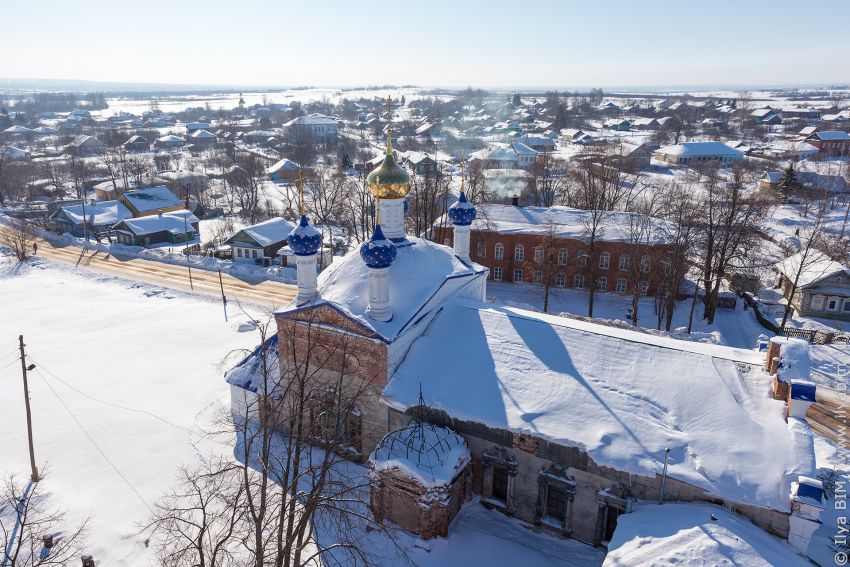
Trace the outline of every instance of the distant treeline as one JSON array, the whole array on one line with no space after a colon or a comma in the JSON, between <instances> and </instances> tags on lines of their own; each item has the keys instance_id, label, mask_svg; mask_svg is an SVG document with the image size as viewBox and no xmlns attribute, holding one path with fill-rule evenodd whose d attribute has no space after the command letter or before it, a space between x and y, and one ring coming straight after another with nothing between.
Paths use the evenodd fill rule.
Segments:
<instances>
[{"instance_id":1,"label":"distant treeline","mask_svg":"<svg viewBox=\"0 0 850 567\"><path fill-rule=\"evenodd\" d=\"M78 109L97 110L104 109L108 107L104 93L32 93L20 98L12 98L1 106L12 111L36 114L47 112L66 112Z\"/></svg>"}]
</instances>

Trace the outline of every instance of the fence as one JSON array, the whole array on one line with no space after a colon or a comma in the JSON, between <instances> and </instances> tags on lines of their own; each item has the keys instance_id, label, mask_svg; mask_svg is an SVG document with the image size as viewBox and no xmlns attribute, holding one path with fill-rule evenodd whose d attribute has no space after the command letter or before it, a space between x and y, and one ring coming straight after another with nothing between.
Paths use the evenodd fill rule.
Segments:
<instances>
[{"instance_id":1,"label":"fence","mask_svg":"<svg viewBox=\"0 0 850 567\"><path fill-rule=\"evenodd\" d=\"M850 342L850 335L838 332L827 331L812 329L804 329L789 327L782 328L769 319L764 316L759 308L759 302L753 298L752 294L745 292L742 296L745 302L752 310L757 320L763 327L777 335L796 338L802 338L813 344L827 344L838 341Z\"/></svg>"}]
</instances>

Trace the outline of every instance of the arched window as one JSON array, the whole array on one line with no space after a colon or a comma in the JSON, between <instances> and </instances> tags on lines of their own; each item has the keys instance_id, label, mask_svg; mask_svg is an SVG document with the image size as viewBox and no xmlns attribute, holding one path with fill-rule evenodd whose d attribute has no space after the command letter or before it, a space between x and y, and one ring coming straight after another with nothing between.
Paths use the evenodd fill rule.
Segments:
<instances>
[{"instance_id":1,"label":"arched window","mask_svg":"<svg viewBox=\"0 0 850 567\"><path fill-rule=\"evenodd\" d=\"M482 240L477 243L477 253L478 257L482 258L486 257L486 242Z\"/></svg>"},{"instance_id":2,"label":"arched window","mask_svg":"<svg viewBox=\"0 0 850 567\"><path fill-rule=\"evenodd\" d=\"M519 244L515 246L515 252L514 257L515 261L524 261L524 246L520 244Z\"/></svg>"},{"instance_id":3,"label":"arched window","mask_svg":"<svg viewBox=\"0 0 850 567\"><path fill-rule=\"evenodd\" d=\"M587 261L588 255L586 251L580 250L578 253L576 260L576 267L587 267Z\"/></svg>"},{"instance_id":4,"label":"arched window","mask_svg":"<svg viewBox=\"0 0 850 567\"><path fill-rule=\"evenodd\" d=\"M561 248L558 252L558 259L557 261L559 265L566 265L568 257L566 248Z\"/></svg>"},{"instance_id":5,"label":"arched window","mask_svg":"<svg viewBox=\"0 0 850 567\"><path fill-rule=\"evenodd\" d=\"M539 246L534 248L534 262L537 263L543 263L544 257L544 248L541 246Z\"/></svg>"},{"instance_id":6,"label":"arched window","mask_svg":"<svg viewBox=\"0 0 850 567\"><path fill-rule=\"evenodd\" d=\"M642 273L649 273L651 269L651 265L652 261L651 257L647 255L643 255L640 260L640 267Z\"/></svg>"},{"instance_id":7,"label":"arched window","mask_svg":"<svg viewBox=\"0 0 850 567\"><path fill-rule=\"evenodd\" d=\"M495 259L500 260L502 260L504 256L504 248L503 244L499 243L496 243L494 251L494 255Z\"/></svg>"},{"instance_id":8,"label":"arched window","mask_svg":"<svg viewBox=\"0 0 850 567\"><path fill-rule=\"evenodd\" d=\"M610 265L610 254L607 252L601 252L599 260L599 265L600 269L608 269Z\"/></svg>"},{"instance_id":9,"label":"arched window","mask_svg":"<svg viewBox=\"0 0 850 567\"><path fill-rule=\"evenodd\" d=\"M619 258L619 271L626 271L629 269L630 259L629 255L626 253L622 253Z\"/></svg>"}]
</instances>

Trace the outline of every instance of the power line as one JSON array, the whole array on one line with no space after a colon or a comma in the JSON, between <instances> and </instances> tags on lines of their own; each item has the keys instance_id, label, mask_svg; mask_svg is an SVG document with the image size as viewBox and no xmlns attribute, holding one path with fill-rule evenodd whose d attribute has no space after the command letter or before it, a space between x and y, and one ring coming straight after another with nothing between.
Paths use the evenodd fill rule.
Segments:
<instances>
[{"instance_id":1,"label":"power line","mask_svg":"<svg viewBox=\"0 0 850 567\"><path fill-rule=\"evenodd\" d=\"M58 393L37 367L35 370L60 403L65 409L90 442L106 461L149 511L152 515L154 511L141 495L139 492L129 480L108 457L84 427Z\"/></svg>"},{"instance_id":2,"label":"power line","mask_svg":"<svg viewBox=\"0 0 850 567\"><path fill-rule=\"evenodd\" d=\"M149 411L140 409L132 408L104 400L91 395L79 389L60 378L43 365L30 356L26 357L37 365L37 368L43 370L53 378L72 390L85 397L99 403L127 411L144 414L154 418L170 426L190 433L194 432L194 430L174 423Z\"/></svg>"}]
</instances>

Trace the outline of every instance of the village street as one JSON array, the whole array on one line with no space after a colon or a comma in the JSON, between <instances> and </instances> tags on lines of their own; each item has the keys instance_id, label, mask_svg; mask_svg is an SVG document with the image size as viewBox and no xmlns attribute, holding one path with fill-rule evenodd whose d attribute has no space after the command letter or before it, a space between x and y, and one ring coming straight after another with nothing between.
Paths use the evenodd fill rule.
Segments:
<instances>
[{"instance_id":1,"label":"village street","mask_svg":"<svg viewBox=\"0 0 850 567\"><path fill-rule=\"evenodd\" d=\"M294 297L297 290L296 286L268 280L255 282L248 281L223 273L219 281L219 273L193 267L191 287L187 267L155 261L84 249L76 246L55 244L43 239L38 239L38 257L81 268L185 291L193 288L194 292L220 297L223 289L225 295L230 302L237 300L275 307L286 305Z\"/></svg>"}]
</instances>

